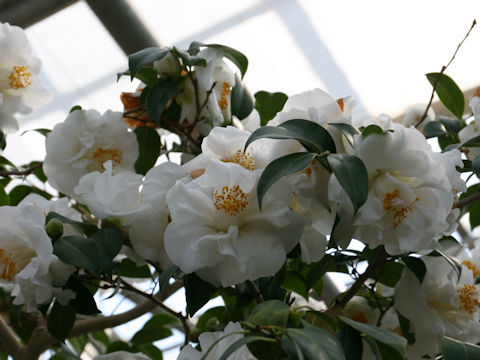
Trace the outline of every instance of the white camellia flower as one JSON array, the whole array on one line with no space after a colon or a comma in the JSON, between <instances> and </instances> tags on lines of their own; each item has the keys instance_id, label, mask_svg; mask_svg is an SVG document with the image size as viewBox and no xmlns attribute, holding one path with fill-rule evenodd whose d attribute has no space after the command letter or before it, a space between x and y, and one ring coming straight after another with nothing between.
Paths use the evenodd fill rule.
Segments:
<instances>
[{"instance_id":1,"label":"white camellia flower","mask_svg":"<svg viewBox=\"0 0 480 360\"><path fill-rule=\"evenodd\" d=\"M134 164L138 156L138 146L136 135L131 131L123 120L122 113L109 111L101 115L95 110L84 111L78 110L70 113L64 122L56 125L46 139L46 155L43 168L50 184L59 191L73 197L73 190L83 175L95 171L101 172L105 170L103 164L110 159L113 164L113 171L129 170L134 172Z\"/></svg>"},{"instance_id":2,"label":"white camellia flower","mask_svg":"<svg viewBox=\"0 0 480 360\"><path fill-rule=\"evenodd\" d=\"M20 27L12 26L7 23L0 23L0 129L9 132L18 130L18 124L14 116L15 113L21 113L25 114L30 113L33 109L46 102L49 98L49 94L42 84L39 78L39 74L41 66L40 60L32 55L31 47L25 35L24 31Z\"/></svg>"},{"instance_id":3,"label":"white camellia flower","mask_svg":"<svg viewBox=\"0 0 480 360\"><path fill-rule=\"evenodd\" d=\"M53 253L53 247L50 239L44 229L46 215L39 206L27 201L15 207L7 206L0 207L0 216L2 220L0 227L0 278L3 286L11 287L13 284L12 294L15 298L13 303L17 305L25 304L27 312L31 312L36 310L38 306L46 303L54 297L64 305L76 295L72 290L65 290L60 287L64 284L73 270L71 266L62 263Z\"/></svg>"},{"instance_id":4,"label":"white camellia flower","mask_svg":"<svg viewBox=\"0 0 480 360\"><path fill-rule=\"evenodd\" d=\"M258 206L256 190L261 170L250 171L241 166L231 163L225 163L213 158L207 166L203 175L186 184L179 181L171 188L167 195L167 202L172 220L165 231L165 247L172 262L177 265L186 273L194 272L200 277L216 286L227 286L275 274L282 266L288 253L297 244L303 229L303 218L289 209L292 191L286 182L279 181L267 192L263 200L261 212Z\"/></svg>"},{"instance_id":5,"label":"white camellia flower","mask_svg":"<svg viewBox=\"0 0 480 360\"><path fill-rule=\"evenodd\" d=\"M420 284L416 276L406 267L395 289L395 309L410 321L410 331L415 333L415 343L407 347L408 359L419 359L426 354L434 356L440 352L441 339L446 336L462 341L476 343L480 337L480 327L478 307L480 303L479 286L475 284L472 274L473 273L464 267L460 279L450 264L442 257L423 257L427 271L422 283Z\"/></svg>"},{"instance_id":6,"label":"white camellia flower","mask_svg":"<svg viewBox=\"0 0 480 360\"><path fill-rule=\"evenodd\" d=\"M478 88L469 104L473 112L474 116L474 121L473 121L462 129L458 134L461 143L464 143L469 140L480 135L480 92ZM468 147L464 150L469 160L473 160L480 155L480 147Z\"/></svg>"},{"instance_id":7,"label":"white camellia flower","mask_svg":"<svg viewBox=\"0 0 480 360\"><path fill-rule=\"evenodd\" d=\"M178 165L170 162L163 163L149 170L145 177L129 171L124 171L114 174L112 170L112 164L110 160L105 165L106 169L103 173L95 172L90 173L81 178L79 184L74 190L79 199L86 204L95 216L100 219L111 217L118 218L127 229L132 246L136 253L145 259L160 263L162 267L169 266L171 262L165 252L163 241L163 233L168 223L169 211L166 204L166 196L167 192L177 180L186 176L186 172Z\"/></svg>"},{"instance_id":8,"label":"white camellia flower","mask_svg":"<svg viewBox=\"0 0 480 360\"><path fill-rule=\"evenodd\" d=\"M111 353L94 357L94 360L150 360L150 358L145 355L141 353L133 353L125 351L117 351Z\"/></svg>"},{"instance_id":9,"label":"white camellia flower","mask_svg":"<svg viewBox=\"0 0 480 360\"><path fill-rule=\"evenodd\" d=\"M425 112L427 105L425 104L415 104L407 109L403 120L403 124L407 127L416 126L422 118ZM424 127L429 121L435 121L436 115L432 107L430 107L427 112L427 116L420 125L420 129Z\"/></svg>"},{"instance_id":10,"label":"white camellia flower","mask_svg":"<svg viewBox=\"0 0 480 360\"><path fill-rule=\"evenodd\" d=\"M451 233L455 228L454 223L457 212L452 210L455 192L465 190L465 185L454 165L461 166L460 153L441 154L433 153L424 136L413 128L402 128L382 135L376 134L365 137L359 135L355 136L354 152L365 164L369 180L368 198L355 216L351 202L335 176L331 177L329 188L329 198L339 205L338 213L342 221L341 227L344 231L345 238L339 242L348 241L355 231L355 237L373 248L384 243L387 252L392 255L415 251L431 250L437 247L437 240L443 235Z\"/></svg>"},{"instance_id":11,"label":"white camellia flower","mask_svg":"<svg viewBox=\"0 0 480 360\"><path fill-rule=\"evenodd\" d=\"M244 337L240 323L236 322L229 322L223 331L213 332L205 332L199 335L200 351L196 349L191 345L188 345L183 348L177 359L178 360L199 360L203 359L208 360L218 360L230 346ZM255 360L256 358L251 354L246 345L244 345L231 354L228 358L230 360ZM208 353L208 354L204 359L203 357ZM222 338L222 340L217 341Z\"/></svg>"}]
</instances>

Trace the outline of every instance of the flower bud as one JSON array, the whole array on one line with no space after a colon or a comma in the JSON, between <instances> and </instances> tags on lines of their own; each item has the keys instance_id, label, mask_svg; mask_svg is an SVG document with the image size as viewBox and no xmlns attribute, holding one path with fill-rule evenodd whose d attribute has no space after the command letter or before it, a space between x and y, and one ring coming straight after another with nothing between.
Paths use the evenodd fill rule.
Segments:
<instances>
[{"instance_id":1,"label":"flower bud","mask_svg":"<svg viewBox=\"0 0 480 360\"><path fill-rule=\"evenodd\" d=\"M48 222L45 227L45 229L47 233L52 240L54 242L60 238L63 234L64 229L63 228L63 224L60 220L56 218L51 218Z\"/></svg>"}]
</instances>

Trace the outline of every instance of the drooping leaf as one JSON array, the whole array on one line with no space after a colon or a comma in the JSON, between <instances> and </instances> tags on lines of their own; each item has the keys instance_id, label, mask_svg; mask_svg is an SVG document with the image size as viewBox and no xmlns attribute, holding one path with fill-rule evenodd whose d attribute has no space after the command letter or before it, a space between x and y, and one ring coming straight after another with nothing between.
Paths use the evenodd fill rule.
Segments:
<instances>
[{"instance_id":1,"label":"drooping leaf","mask_svg":"<svg viewBox=\"0 0 480 360\"><path fill-rule=\"evenodd\" d=\"M151 64L155 61L161 60L171 49L167 48L150 47L141 50L133 54L129 55L129 71L132 80L139 70L143 67Z\"/></svg>"},{"instance_id":2,"label":"drooping leaf","mask_svg":"<svg viewBox=\"0 0 480 360\"><path fill-rule=\"evenodd\" d=\"M419 258L408 256L404 256L406 257L402 257L403 262L404 262L409 270L412 271L419 281L420 285L422 283L425 276L427 270L426 267L425 263Z\"/></svg>"},{"instance_id":3,"label":"drooping leaf","mask_svg":"<svg viewBox=\"0 0 480 360\"><path fill-rule=\"evenodd\" d=\"M231 111L232 115L236 116L239 120L243 120L245 118L252 112L254 106L252 96L246 86L242 82L236 73L235 78L235 85L232 90L231 95Z\"/></svg>"},{"instance_id":4,"label":"drooping leaf","mask_svg":"<svg viewBox=\"0 0 480 360\"><path fill-rule=\"evenodd\" d=\"M170 328L165 326L170 325L177 323L178 319L170 315L166 314L156 314L149 320L144 324L143 328L136 332L132 338L131 341L134 345L138 345L150 343L154 341L160 340L170 336L173 334Z\"/></svg>"},{"instance_id":5,"label":"drooping leaf","mask_svg":"<svg viewBox=\"0 0 480 360\"><path fill-rule=\"evenodd\" d=\"M435 90L440 100L446 108L452 112L457 118L461 120L464 110L465 105L465 101L464 96L461 90L455 82L448 75L441 73L430 73L425 75L430 83L435 86Z\"/></svg>"},{"instance_id":6,"label":"drooping leaf","mask_svg":"<svg viewBox=\"0 0 480 360\"><path fill-rule=\"evenodd\" d=\"M160 124L160 117L164 109L168 102L179 90L179 83L168 79L159 79L155 85L151 89L146 97L146 109L151 118L155 123Z\"/></svg>"},{"instance_id":7,"label":"drooping leaf","mask_svg":"<svg viewBox=\"0 0 480 360\"><path fill-rule=\"evenodd\" d=\"M264 326L273 325L283 327L287 326L288 319L290 312L290 307L281 301L277 300L269 300L263 302L259 304L255 307L250 315L247 320L250 323L256 325L266 325Z\"/></svg>"},{"instance_id":8,"label":"drooping leaf","mask_svg":"<svg viewBox=\"0 0 480 360\"><path fill-rule=\"evenodd\" d=\"M48 316L47 321L47 328L50 334L55 338L63 342L67 337L74 324L76 315L75 311L71 307L62 305L56 301L55 302Z\"/></svg>"},{"instance_id":9,"label":"drooping leaf","mask_svg":"<svg viewBox=\"0 0 480 360\"><path fill-rule=\"evenodd\" d=\"M184 279L185 291L186 293L187 311L190 316L192 316L209 301L211 297L216 291L215 287L199 278L195 273L185 275Z\"/></svg>"},{"instance_id":10,"label":"drooping leaf","mask_svg":"<svg viewBox=\"0 0 480 360\"><path fill-rule=\"evenodd\" d=\"M364 204L368 196L368 188L369 180L366 168L361 159L353 155L345 154L330 154L327 158L330 165L337 179L349 197L352 202L355 214L360 207Z\"/></svg>"},{"instance_id":11,"label":"drooping leaf","mask_svg":"<svg viewBox=\"0 0 480 360\"><path fill-rule=\"evenodd\" d=\"M78 313L84 315L89 315L101 313L97 306L93 294L89 291L87 287L80 282L75 276L71 275L68 280L64 287L74 291L76 295L74 299L70 300L69 305Z\"/></svg>"},{"instance_id":12,"label":"drooping leaf","mask_svg":"<svg viewBox=\"0 0 480 360\"><path fill-rule=\"evenodd\" d=\"M444 360L473 360L480 359L480 347L476 345L467 343L454 339L447 337L443 337L441 347Z\"/></svg>"},{"instance_id":13,"label":"drooping leaf","mask_svg":"<svg viewBox=\"0 0 480 360\"><path fill-rule=\"evenodd\" d=\"M278 112L282 110L288 98L286 94L279 92L272 93L264 91L260 91L254 94L255 100L255 107L258 112L260 116L262 126L266 125L268 121L274 118Z\"/></svg>"},{"instance_id":14,"label":"drooping leaf","mask_svg":"<svg viewBox=\"0 0 480 360\"><path fill-rule=\"evenodd\" d=\"M304 153L294 153L279 158L271 162L264 170L259 180L257 188L257 195L259 207L261 208L262 200L267 190L277 181L282 177L302 170L309 166L314 158L316 154L306 152Z\"/></svg>"},{"instance_id":15,"label":"drooping leaf","mask_svg":"<svg viewBox=\"0 0 480 360\"><path fill-rule=\"evenodd\" d=\"M135 133L137 137L139 153L138 157L135 163L135 169L136 173L144 175L154 166L160 154L161 148L161 142L160 137L156 130L150 127L146 126L140 126L135 129Z\"/></svg>"}]
</instances>

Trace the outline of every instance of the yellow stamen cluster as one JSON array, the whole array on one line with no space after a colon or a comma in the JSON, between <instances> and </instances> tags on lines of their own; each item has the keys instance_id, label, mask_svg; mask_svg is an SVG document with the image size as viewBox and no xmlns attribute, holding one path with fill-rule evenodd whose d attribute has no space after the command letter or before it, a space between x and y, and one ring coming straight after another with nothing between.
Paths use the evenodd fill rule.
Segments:
<instances>
[{"instance_id":1,"label":"yellow stamen cluster","mask_svg":"<svg viewBox=\"0 0 480 360\"><path fill-rule=\"evenodd\" d=\"M13 90L14 89L26 88L32 84L32 82L30 78L31 74L28 70L28 66L13 66L13 72L7 77L10 81L10 86Z\"/></svg>"},{"instance_id":2,"label":"yellow stamen cluster","mask_svg":"<svg viewBox=\"0 0 480 360\"><path fill-rule=\"evenodd\" d=\"M472 262L468 260L466 260L461 263L464 265L473 272L474 278L477 278L479 275L480 277L480 271L476 265Z\"/></svg>"},{"instance_id":3,"label":"yellow stamen cluster","mask_svg":"<svg viewBox=\"0 0 480 360\"><path fill-rule=\"evenodd\" d=\"M477 310L480 303L478 299L478 293L476 287L473 285L466 284L456 290L460 301L460 305L459 308L466 311L470 314L474 314Z\"/></svg>"},{"instance_id":4,"label":"yellow stamen cluster","mask_svg":"<svg viewBox=\"0 0 480 360\"><path fill-rule=\"evenodd\" d=\"M249 153L245 154L242 150L239 149L233 157L221 160L224 162L230 162L238 164L242 166L246 169L252 171L254 170L254 159Z\"/></svg>"},{"instance_id":5,"label":"yellow stamen cluster","mask_svg":"<svg viewBox=\"0 0 480 360\"><path fill-rule=\"evenodd\" d=\"M7 253L4 249L0 249L0 279L4 280L5 281L12 281L17 272L16 269L16 264L9 253Z\"/></svg>"},{"instance_id":6,"label":"yellow stamen cluster","mask_svg":"<svg viewBox=\"0 0 480 360\"><path fill-rule=\"evenodd\" d=\"M104 149L100 146L94 153L92 156L92 159L97 161L99 167L103 167L103 163L111 159L114 165L118 165L122 162L123 155L122 151L117 149Z\"/></svg>"},{"instance_id":7,"label":"yellow stamen cluster","mask_svg":"<svg viewBox=\"0 0 480 360\"><path fill-rule=\"evenodd\" d=\"M345 108L344 102L342 98L338 98L340 99L337 99L337 102L342 112L344 112L344 106Z\"/></svg>"},{"instance_id":8,"label":"yellow stamen cluster","mask_svg":"<svg viewBox=\"0 0 480 360\"><path fill-rule=\"evenodd\" d=\"M392 204L393 200L397 199L399 196L399 189L395 189L392 193L386 193L383 200L383 207L385 210L393 212L393 216L394 222L393 229L397 228L403 221L407 217L408 212L413 211L412 207L414 203L420 199L418 197L409 205L405 207L398 207Z\"/></svg>"},{"instance_id":9,"label":"yellow stamen cluster","mask_svg":"<svg viewBox=\"0 0 480 360\"><path fill-rule=\"evenodd\" d=\"M223 210L227 214L232 216L236 216L245 209L248 204L247 198L248 194L245 194L242 190L239 185L236 185L231 188L228 186L224 186L221 191L222 192L215 191L214 198L214 205L217 210Z\"/></svg>"},{"instance_id":10,"label":"yellow stamen cluster","mask_svg":"<svg viewBox=\"0 0 480 360\"><path fill-rule=\"evenodd\" d=\"M230 95L232 88L230 84L224 81L221 94L219 99L218 102L219 107L223 110L227 109L229 104L228 98L227 100L228 95Z\"/></svg>"}]
</instances>

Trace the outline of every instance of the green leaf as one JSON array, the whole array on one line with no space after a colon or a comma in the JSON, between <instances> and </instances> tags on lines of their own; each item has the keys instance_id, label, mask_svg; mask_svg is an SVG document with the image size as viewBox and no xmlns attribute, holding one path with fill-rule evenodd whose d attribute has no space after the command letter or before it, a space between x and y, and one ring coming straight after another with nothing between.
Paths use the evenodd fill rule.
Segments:
<instances>
[{"instance_id":1,"label":"green leaf","mask_svg":"<svg viewBox=\"0 0 480 360\"><path fill-rule=\"evenodd\" d=\"M160 117L166 105L171 98L176 95L179 90L179 83L172 81L168 79L159 79L157 83L152 87L148 94L146 98L146 109L151 118L155 123L160 124Z\"/></svg>"},{"instance_id":2,"label":"green leaf","mask_svg":"<svg viewBox=\"0 0 480 360\"><path fill-rule=\"evenodd\" d=\"M455 118L451 118L441 117L440 115L439 120L445 127L449 132L456 134L461 131L463 124L462 126L462 121L459 120Z\"/></svg>"},{"instance_id":3,"label":"green leaf","mask_svg":"<svg viewBox=\"0 0 480 360\"><path fill-rule=\"evenodd\" d=\"M96 331L91 333L92 338L98 341L107 347L109 346L110 342L110 340L108 336L105 332L106 331L100 330L102 331Z\"/></svg>"},{"instance_id":4,"label":"green leaf","mask_svg":"<svg viewBox=\"0 0 480 360\"><path fill-rule=\"evenodd\" d=\"M11 205L14 206L18 205L28 194L33 193L39 194L49 200L52 196L46 192L26 185L18 185L10 191L9 196Z\"/></svg>"},{"instance_id":5,"label":"green leaf","mask_svg":"<svg viewBox=\"0 0 480 360\"><path fill-rule=\"evenodd\" d=\"M316 154L305 152L303 153L295 153L284 156L277 159L268 164L262 173L257 188L257 195L259 207L261 209L262 200L267 190L278 180L282 177L302 170L310 165Z\"/></svg>"},{"instance_id":6,"label":"green leaf","mask_svg":"<svg viewBox=\"0 0 480 360\"><path fill-rule=\"evenodd\" d=\"M251 335L253 336L246 336L238 340L229 346L222 355L219 359L220 360L227 360L229 356L235 352L238 349L250 343L257 342L276 342L276 340L274 339L262 336L257 336Z\"/></svg>"},{"instance_id":7,"label":"green leaf","mask_svg":"<svg viewBox=\"0 0 480 360\"><path fill-rule=\"evenodd\" d=\"M119 228L113 227L107 227L109 228L99 229L94 233L90 237L93 242L97 246L100 264L100 269L110 274L113 269L113 258L117 255L121 248L123 244L123 237L122 232Z\"/></svg>"},{"instance_id":8,"label":"green leaf","mask_svg":"<svg viewBox=\"0 0 480 360\"><path fill-rule=\"evenodd\" d=\"M446 135L446 131L447 132L445 127L441 122L437 121L428 121L422 129L426 138L430 138L435 137L442 136Z\"/></svg>"},{"instance_id":9,"label":"green leaf","mask_svg":"<svg viewBox=\"0 0 480 360\"><path fill-rule=\"evenodd\" d=\"M264 325L266 326L271 325L283 327L287 326L288 319L290 312L290 307L281 301L277 300L269 300L261 303L256 306L246 321L255 325Z\"/></svg>"},{"instance_id":10,"label":"green leaf","mask_svg":"<svg viewBox=\"0 0 480 360\"><path fill-rule=\"evenodd\" d=\"M367 137L373 134L380 135L385 135L385 131L380 127L372 124L373 125L369 125L362 130L362 135L363 137Z\"/></svg>"},{"instance_id":11,"label":"green leaf","mask_svg":"<svg viewBox=\"0 0 480 360\"><path fill-rule=\"evenodd\" d=\"M375 326L354 321L354 320L342 316L338 316L339 319L346 324L352 327L361 333L368 335L376 341L377 345L384 344L388 346L394 350L399 355L401 359L405 358L406 354L405 350L406 346L406 339L392 332Z\"/></svg>"},{"instance_id":12,"label":"green leaf","mask_svg":"<svg viewBox=\"0 0 480 360\"><path fill-rule=\"evenodd\" d=\"M92 239L75 236L66 236L55 241L53 252L59 259L68 264L80 267L98 273L100 270L100 260L97 246Z\"/></svg>"},{"instance_id":13,"label":"green leaf","mask_svg":"<svg viewBox=\"0 0 480 360\"><path fill-rule=\"evenodd\" d=\"M74 275L71 275L68 280L64 287L64 288L72 290L77 294L74 299L70 300L69 305L78 313L84 315L88 315L97 314L101 312L97 307L93 295L86 286L81 283Z\"/></svg>"},{"instance_id":14,"label":"green leaf","mask_svg":"<svg viewBox=\"0 0 480 360\"><path fill-rule=\"evenodd\" d=\"M133 54L129 55L129 71L132 80L139 70L143 67L161 59L171 50L167 48L149 47L141 50Z\"/></svg>"},{"instance_id":15,"label":"green leaf","mask_svg":"<svg viewBox=\"0 0 480 360\"><path fill-rule=\"evenodd\" d=\"M192 316L209 301L211 297L216 291L215 287L199 278L195 273L185 275L184 279L185 291L186 293L187 311L190 316Z\"/></svg>"},{"instance_id":16,"label":"green leaf","mask_svg":"<svg viewBox=\"0 0 480 360\"><path fill-rule=\"evenodd\" d=\"M136 173L144 175L154 166L160 154L161 142L160 137L156 130L150 127L146 126L141 126L136 128L134 132L135 132L139 146L139 154L137 159L135 163L135 167Z\"/></svg>"},{"instance_id":17,"label":"green leaf","mask_svg":"<svg viewBox=\"0 0 480 360\"><path fill-rule=\"evenodd\" d=\"M258 112L260 116L261 122L261 126L266 125L268 121L274 118L278 112L282 110L288 98L286 94L279 92L272 93L264 91L260 91L254 94L255 100L255 107Z\"/></svg>"},{"instance_id":18,"label":"green leaf","mask_svg":"<svg viewBox=\"0 0 480 360\"><path fill-rule=\"evenodd\" d=\"M286 289L291 290L299 294L305 298L306 299L308 299L308 290L306 286L305 280L302 276L301 274L296 271L287 271L286 274L285 278L282 284L282 287Z\"/></svg>"},{"instance_id":19,"label":"green leaf","mask_svg":"<svg viewBox=\"0 0 480 360\"><path fill-rule=\"evenodd\" d=\"M384 263L378 275L378 281L381 283L390 287L394 287L400 279L404 268L404 265L398 262L390 261L385 263Z\"/></svg>"},{"instance_id":20,"label":"green leaf","mask_svg":"<svg viewBox=\"0 0 480 360\"><path fill-rule=\"evenodd\" d=\"M469 220L471 228L472 229L473 229L480 225L480 202L477 201L469 205Z\"/></svg>"},{"instance_id":21,"label":"green leaf","mask_svg":"<svg viewBox=\"0 0 480 360\"><path fill-rule=\"evenodd\" d=\"M49 359L50 360L81 360L80 358L69 352L63 351L59 352L58 352Z\"/></svg>"},{"instance_id":22,"label":"green leaf","mask_svg":"<svg viewBox=\"0 0 480 360\"><path fill-rule=\"evenodd\" d=\"M369 180L366 168L361 159L353 155L343 154L329 154L327 159L337 179L349 197L352 202L355 215L358 210L365 202L368 196L368 188Z\"/></svg>"},{"instance_id":23,"label":"green leaf","mask_svg":"<svg viewBox=\"0 0 480 360\"><path fill-rule=\"evenodd\" d=\"M343 347L344 352L346 360L362 360L362 355L363 349L362 338L359 332L353 328L349 326L343 326L337 334L336 336L339 340Z\"/></svg>"},{"instance_id":24,"label":"green leaf","mask_svg":"<svg viewBox=\"0 0 480 360\"><path fill-rule=\"evenodd\" d=\"M422 283L425 276L427 270L426 267L425 263L419 258L415 257L405 256L406 257L402 257L402 259L405 264L410 271L412 271L419 281L420 285Z\"/></svg>"},{"instance_id":25,"label":"green leaf","mask_svg":"<svg viewBox=\"0 0 480 360\"><path fill-rule=\"evenodd\" d=\"M3 185L0 185L0 206L10 205L10 201L8 196L6 193Z\"/></svg>"},{"instance_id":26,"label":"green leaf","mask_svg":"<svg viewBox=\"0 0 480 360\"><path fill-rule=\"evenodd\" d=\"M142 68L141 70L136 73L135 77L145 84L146 84L147 88L152 88L157 83L158 79L158 75L156 71L150 68ZM144 91L146 91L145 88L142 92L142 96Z\"/></svg>"},{"instance_id":27,"label":"green leaf","mask_svg":"<svg viewBox=\"0 0 480 360\"><path fill-rule=\"evenodd\" d=\"M33 131L38 133L46 137L48 133L49 133L53 130L49 129L43 128L38 128L36 129L32 129L26 130L23 132L22 132L21 136L28 132ZM77 110L81 110L81 107L77 106L75 106L69 111L71 112L78 109L74 109L78 107L79 109Z\"/></svg>"},{"instance_id":28,"label":"green leaf","mask_svg":"<svg viewBox=\"0 0 480 360\"><path fill-rule=\"evenodd\" d=\"M480 177L480 156L477 156L472 162L472 167L473 171L477 177Z\"/></svg>"},{"instance_id":29,"label":"green leaf","mask_svg":"<svg viewBox=\"0 0 480 360\"><path fill-rule=\"evenodd\" d=\"M235 64L241 73L241 77L243 78L245 74L248 67L248 60L246 56L237 50L230 47L218 44L204 44L196 41L192 42L188 50L188 51L192 56L198 53L200 47L208 47L217 49L222 51L223 55Z\"/></svg>"},{"instance_id":30,"label":"green leaf","mask_svg":"<svg viewBox=\"0 0 480 360\"><path fill-rule=\"evenodd\" d=\"M7 144L6 141L6 137L3 131L0 130L0 149L3 150L5 149Z\"/></svg>"},{"instance_id":31,"label":"green leaf","mask_svg":"<svg viewBox=\"0 0 480 360\"><path fill-rule=\"evenodd\" d=\"M140 346L139 347L140 351L151 359L154 360L163 360L163 355L162 351L152 344L145 344Z\"/></svg>"},{"instance_id":32,"label":"green leaf","mask_svg":"<svg viewBox=\"0 0 480 360\"><path fill-rule=\"evenodd\" d=\"M209 309L199 317L195 327L201 331L207 331L218 330L215 328L211 328L223 323L224 325L228 322L227 315L226 307L222 306L217 306L219 307L214 307Z\"/></svg>"},{"instance_id":33,"label":"green leaf","mask_svg":"<svg viewBox=\"0 0 480 360\"><path fill-rule=\"evenodd\" d=\"M480 347L476 345L467 343L454 339L447 337L443 337L441 347L444 360L475 360L480 359Z\"/></svg>"},{"instance_id":34,"label":"green leaf","mask_svg":"<svg viewBox=\"0 0 480 360\"><path fill-rule=\"evenodd\" d=\"M46 224L52 219L58 219L63 223L74 225L75 225L81 228L86 235L88 235L92 234L98 230L98 228L93 224L88 223L84 223L77 221L72 220L65 217L55 212L51 212L47 214L45 222Z\"/></svg>"},{"instance_id":35,"label":"green leaf","mask_svg":"<svg viewBox=\"0 0 480 360\"><path fill-rule=\"evenodd\" d=\"M173 54L181 59L184 66L188 66L190 67L195 66L199 66L203 67L207 66L207 62L205 58L199 56L193 55L187 52L180 50L175 47L172 50L172 54Z\"/></svg>"},{"instance_id":36,"label":"green leaf","mask_svg":"<svg viewBox=\"0 0 480 360\"><path fill-rule=\"evenodd\" d=\"M68 340L75 350L77 354L77 355L81 355L86 345L89 341L87 335L84 335L72 338L71 338Z\"/></svg>"},{"instance_id":37,"label":"green leaf","mask_svg":"<svg viewBox=\"0 0 480 360\"><path fill-rule=\"evenodd\" d=\"M253 99L249 91L245 85L242 82L236 73L235 78L235 85L232 90L231 95L231 111L232 115L236 116L240 120L242 120L248 116L252 112L253 108Z\"/></svg>"},{"instance_id":38,"label":"green leaf","mask_svg":"<svg viewBox=\"0 0 480 360\"><path fill-rule=\"evenodd\" d=\"M81 111L82 109L83 108L79 105L77 105L73 106L70 110L69 113L71 113L75 111ZM37 129L39 130L43 130L47 132L45 133L45 134L42 135L46 136L46 134L47 133L51 131L52 130L46 129Z\"/></svg>"},{"instance_id":39,"label":"green leaf","mask_svg":"<svg viewBox=\"0 0 480 360\"><path fill-rule=\"evenodd\" d=\"M282 336L282 342L288 342L290 340L297 343L306 359L325 360L346 360L342 346L339 340L326 331L316 327L309 326L302 329L287 329L286 335Z\"/></svg>"},{"instance_id":40,"label":"green leaf","mask_svg":"<svg viewBox=\"0 0 480 360\"><path fill-rule=\"evenodd\" d=\"M145 324L142 329L135 333L131 340L132 344L139 345L149 343L169 337L173 334L171 329L165 327L165 326L174 324L178 322L178 319L170 315L166 314L156 314L149 320Z\"/></svg>"},{"instance_id":41,"label":"green leaf","mask_svg":"<svg viewBox=\"0 0 480 360\"><path fill-rule=\"evenodd\" d=\"M446 108L452 112L457 118L461 120L464 110L465 104L465 100L463 94L461 90L458 86L448 75L441 73L430 73L425 75L430 82L434 87L436 82L436 88L435 90L440 100Z\"/></svg>"},{"instance_id":42,"label":"green leaf","mask_svg":"<svg viewBox=\"0 0 480 360\"><path fill-rule=\"evenodd\" d=\"M135 262L125 257L122 261L114 264L114 273L124 277L137 278L151 278L150 268L146 265L141 266L137 266Z\"/></svg>"},{"instance_id":43,"label":"green leaf","mask_svg":"<svg viewBox=\"0 0 480 360\"><path fill-rule=\"evenodd\" d=\"M171 265L171 266L164 270L159 276L157 280L158 287L160 292L159 294L160 296L163 292L164 289L168 284L171 277L180 275L181 271L176 265Z\"/></svg>"},{"instance_id":44,"label":"green leaf","mask_svg":"<svg viewBox=\"0 0 480 360\"><path fill-rule=\"evenodd\" d=\"M459 148L462 147L480 147L480 135L478 136L476 136L468 140L462 144L458 146Z\"/></svg>"},{"instance_id":45,"label":"green leaf","mask_svg":"<svg viewBox=\"0 0 480 360\"><path fill-rule=\"evenodd\" d=\"M63 342L67 338L69 333L73 326L75 321L76 313L72 308L68 306L64 306L55 301L55 302L48 316L47 321L47 328L50 334L55 338Z\"/></svg>"}]
</instances>

